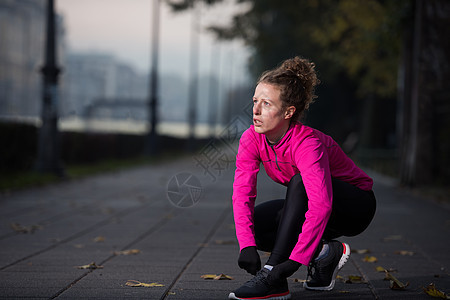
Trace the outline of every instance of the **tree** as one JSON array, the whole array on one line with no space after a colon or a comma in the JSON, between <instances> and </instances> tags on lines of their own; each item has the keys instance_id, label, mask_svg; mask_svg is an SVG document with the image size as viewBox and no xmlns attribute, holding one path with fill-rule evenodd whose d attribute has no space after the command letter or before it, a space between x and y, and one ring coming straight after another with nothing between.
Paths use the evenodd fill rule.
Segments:
<instances>
[{"instance_id":1,"label":"tree","mask_svg":"<svg viewBox=\"0 0 450 300\"><path fill-rule=\"evenodd\" d=\"M376 106L395 108L397 73L401 42L400 38L404 16L408 14L407 5L408 1L346 0L334 1L324 0L286 1L264 0L241 0L249 5L249 9L234 16L232 25L228 27L213 26L209 28L222 39L241 38L254 49L250 66L251 73L256 77L263 71L276 65L283 60L299 54L314 61L318 67L320 77L323 83L318 89L319 99L312 107L308 117L309 124L328 132L341 141L356 128L362 128L360 134L366 147L385 147L389 143L387 136L395 135L395 114L389 122L383 123L384 129L379 131L371 130L375 124L366 121L377 119L368 115L361 117L364 107L375 106L375 109L366 109L365 114L372 114L377 110ZM360 126L363 119L367 126Z\"/></svg>"},{"instance_id":2,"label":"tree","mask_svg":"<svg viewBox=\"0 0 450 300\"><path fill-rule=\"evenodd\" d=\"M378 0L240 0L236 2L248 4L248 9L234 16L232 24L227 27L214 26L210 28L221 39L241 38L254 49L250 67L255 76L285 59L300 54L313 60L320 71L319 76L324 84L318 89L319 99L311 108L308 120L320 129L325 129L339 139L359 127L362 148L384 148L399 149L400 178L403 183L409 185L434 182L439 178L444 181L450 178L448 153L450 146L448 139L450 110L440 110L436 107L447 107L450 92L447 84L450 80L449 57L450 0L398 0L394 1ZM177 3L200 1L215 3L221 1L193 0L182 0Z\"/></svg>"},{"instance_id":3,"label":"tree","mask_svg":"<svg viewBox=\"0 0 450 300\"><path fill-rule=\"evenodd\" d=\"M399 94L400 113L399 118L401 171L400 176L402 183L410 186L437 183L446 184L450 178L450 161L448 155L450 148L450 142L448 138L450 134L450 109L449 111L450 88L448 84L450 80L450 21L450 2L443 0L416 0L413 7L414 15L404 37L401 76Z\"/></svg>"}]
</instances>

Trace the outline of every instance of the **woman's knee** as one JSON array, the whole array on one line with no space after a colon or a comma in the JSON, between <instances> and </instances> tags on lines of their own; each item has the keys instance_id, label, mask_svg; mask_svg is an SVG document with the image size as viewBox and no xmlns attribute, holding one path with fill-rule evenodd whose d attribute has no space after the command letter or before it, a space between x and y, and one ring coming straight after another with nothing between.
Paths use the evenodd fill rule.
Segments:
<instances>
[{"instance_id":1,"label":"woman's knee","mask_svg":"<svg viewBox=\"0 0 450 300\"><path fill-rule=\"evenodd\" d=\"M288 185L286 196L286 200L288 203L291 202L307 204L308 198L307 200L307 195L306 191L302 178L300 174L295 174L290 180L289 184Z\"/></svg>"},{"instance_id":2,"label":"woman's knee","mask_svg":"<svg viewBox=\"0 0 450 300\"><path fill-rule=\"evenodd\" d=\"M288 188L292 186L293 187L299 186L304 188L303 182L300 173L298 173L293 176L292 176L288 185Z\"/></svg>"}]
</instances>

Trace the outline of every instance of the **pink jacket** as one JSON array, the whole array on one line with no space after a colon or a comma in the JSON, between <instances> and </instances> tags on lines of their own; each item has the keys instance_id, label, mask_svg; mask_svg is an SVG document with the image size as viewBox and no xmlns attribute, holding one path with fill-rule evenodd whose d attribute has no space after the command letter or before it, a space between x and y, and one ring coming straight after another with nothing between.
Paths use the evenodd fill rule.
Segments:
<instances>
[{"instance_id":1,"label":"pink jacket","mask_svg":"<svg viewBox=\"0 0 450 300\"><path fill-rule=\"evenodd\" d=\"M237 238L241 249L250 246L255 246L253 214L256 196L257 176L261 161L268 176L276 182L287 186L291 178L296 174L300 173L308 196L308 211L297 242L289 258L304 265L308 265L320 241L331 213L333 196L331 178L336 178L354 185L364 190L372 190L373 180L360 169L346 155L332 138L319 131L297 122L292 124L282 139L276 145L269 145L264 135L255 132L253 125L244 132L240 140L238 153L236 159L236 168L233 189L233 208Z\"/></svg>"}]
</instances>

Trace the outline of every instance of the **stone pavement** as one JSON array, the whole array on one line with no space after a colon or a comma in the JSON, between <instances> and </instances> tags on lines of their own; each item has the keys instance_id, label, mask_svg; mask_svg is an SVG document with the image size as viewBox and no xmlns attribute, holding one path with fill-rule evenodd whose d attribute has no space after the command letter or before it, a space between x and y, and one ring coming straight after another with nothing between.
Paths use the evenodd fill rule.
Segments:
<instances>
[{"instance_id":1,"label":"stone pavement","mask_svg":"<svg viewBox=\"0 0 450 300\"><path fill-rule=\"evenodd\" d=\"M214 178L203 172L192 158L184 158L172 162L60 183L46 187L14 192L0 195L0 299L170 299L227 299L228 293L252 277L237 267L238 247L235 239L231 203L233 173L231 166ZM349 243L352 249L367 253L353 253L349 261L339 274L341 278L332 292L313 292L304 290L298 281L306 278L306 268L302 267L289 280L292 299L432 299L421 289L431 283L444 292L450 293L450 210L446 207L397 188L378 175L374 175L376 183L374 190L378 199L378 210L374 221L366 232L357 237L342 239ZM284 188L270 181L264 173L260 171L258 202L284 196ZM384 273L376 271L377 266L396 270L391 273L409 287L400 291L390 289ZM223 274L233 276L233 280L204 280L202 274ZM129 279L145 283L158 283L164 286L132 287L125 285ZM136 248L141 252L133 255L121 255L116 252ZM93 263L103 267L96 269L80 269L76 267ZM349 276L359 276L363 283L347 283ZM377 258L376 262L364 262L365 256ZM267 254L261 253L263 263Z\"/></svg>"}]
</instances>

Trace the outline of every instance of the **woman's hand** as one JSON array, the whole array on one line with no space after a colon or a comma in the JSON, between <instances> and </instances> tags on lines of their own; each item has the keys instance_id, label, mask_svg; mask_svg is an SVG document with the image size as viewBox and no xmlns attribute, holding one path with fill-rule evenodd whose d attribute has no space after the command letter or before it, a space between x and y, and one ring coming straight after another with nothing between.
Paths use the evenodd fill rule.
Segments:
<instances>
[{"instance_id":1,"label":"woman's hand","mask_svg":"<svg viewBox=\"0 0 450 300\"><path fill-rule=\"evenodd\" d=\"M288 259L288 260L284 262L273 267L271 271L268 276L268 281L271 282L276 282L280 280L284 279L290 276L296 272L299 268L301 264L295 261Z\"/></svg>"},{"instance_id":2,"label":"woman's hand","mask_svg":"<svg viewBox=\"0 0 450 300\"><path fill-rule=\"evenodd\" d=\"M238 263L239 267L245 270L249 273L256 276L257 270L258 272L261 268L261 263L260 258L255 246L250 246L241 250L240 257L239 255Z\"/></svg>"}]
</instances>

